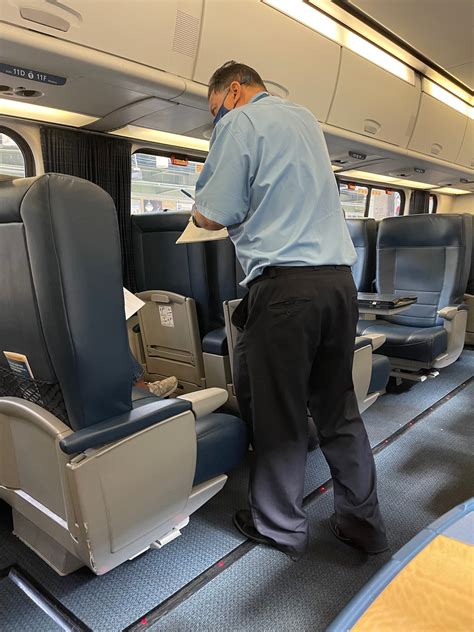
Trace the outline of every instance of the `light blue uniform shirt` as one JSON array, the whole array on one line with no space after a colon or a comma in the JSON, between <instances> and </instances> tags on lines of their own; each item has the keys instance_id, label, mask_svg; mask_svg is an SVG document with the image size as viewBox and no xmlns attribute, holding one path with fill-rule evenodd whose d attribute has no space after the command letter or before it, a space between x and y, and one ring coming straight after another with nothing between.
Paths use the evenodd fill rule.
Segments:
<instances>
[{"instance_id":1,"label":"light blue uniform shirt","mask_svg":"<svg viewBox=\"0 0 474 632\"><path fill-rule=\"evenodd\" d=\"M259 93L246 105L232 110L219 121L212 135L209 154L196 185L195 207L207 218L227 227L246 277L242 285L259 276L268 266L292 266L353 265L357 257L347 229L340 203L339 194L322 131L315 117L306 108L264 93Z\"/></svg>"}]
</instances>

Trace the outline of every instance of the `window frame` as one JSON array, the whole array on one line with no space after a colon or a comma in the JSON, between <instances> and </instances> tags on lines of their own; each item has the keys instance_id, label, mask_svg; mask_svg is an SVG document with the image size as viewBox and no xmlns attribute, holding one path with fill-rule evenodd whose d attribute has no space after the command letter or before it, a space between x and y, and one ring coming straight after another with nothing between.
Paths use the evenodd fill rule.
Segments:
<instances>
[{"instance_id":1,"label":"window frame","mask_svg":"<svg viewBox=\"0 0 474 632\"><path fill-rule=\"evenodd\" d=\"M33 153L27 141L19 133L12 129L3 125L0 125L0 134L3 134L7 136L16 143L22 154L24 160L25 170L25 177L31 177L36 175L36 167Z\"/></svg>"},{"instance_id":2,"label":"window frame","mask_svg":"<svg viewBox=\"0 0 474 632\"><path fill-rule=\"evenodd\" d=\"M338 183L338 189L340 193L340 183L353 184L367 188L368 192L367 194L365 208L363 217L368 219L369 215L370 203L373 190L389 191L400 194L400 213L394 217L404 216L406 196L404 189L395 188L388 186L384 186L383 183L377 184L372 184L344 178L335 176Z\"/></svg>"}]
</instances>

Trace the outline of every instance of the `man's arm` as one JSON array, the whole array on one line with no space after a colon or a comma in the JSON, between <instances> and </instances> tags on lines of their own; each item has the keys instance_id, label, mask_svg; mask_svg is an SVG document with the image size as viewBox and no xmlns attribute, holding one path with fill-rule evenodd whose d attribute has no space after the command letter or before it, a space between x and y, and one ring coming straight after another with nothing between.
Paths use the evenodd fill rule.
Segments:
<instances>
[{"instance_id":1,"label":"man's arm","mask_svg":"<svg viewBox=\"0 0 474 632\"><path fill-rule=\"evenodd\" d=\"M198 227L213 231L222 230L224 226L214 221L208 219L198 211L194 210L193 212L194 222Z\"/></svg>"},{"instance_id":2,"label":"man's arm","mask_svg":"<svg viewBox=\"0 0 474 632\"><path fill-rule=\"evenodd\" d=\"M193 217L197 226L213 231L242 223L247 215L250 203L250 167L251 157L247 141L242 140L242 124L246 124L246 117L239 123L242 117L234 113L231 120L221 122L213 138L208 156L196 185L195 202ZM251 136L249 131L246 136Z\"/></svg>"}]
</instances>

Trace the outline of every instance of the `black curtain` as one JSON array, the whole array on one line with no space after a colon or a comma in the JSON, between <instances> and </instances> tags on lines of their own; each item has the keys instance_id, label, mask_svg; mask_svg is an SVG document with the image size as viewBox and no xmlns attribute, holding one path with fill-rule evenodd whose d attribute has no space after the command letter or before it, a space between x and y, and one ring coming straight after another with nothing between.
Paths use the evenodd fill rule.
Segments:
<instances>
[{"instance_id":1,"label":"black curtain","mask_svg":"<svg viewBox=\"0 0 474 632\"><path fill-rule=\"evenodd\" d=\"M412 191L409 207L409 214L424 214L429 212L429 195L430 195L428 191L416 189L417 190Z\"/></svg>"},{"instance_id":2,"label":"black curtain","mask_svg":"<svg viewBox=\"0 0 474 632\"><path fill-rule=\"evenodd\" d=\"M136 285L132 246L131 215L131 146L129 142L99 135L50 127L41 127L41 142L45 172L61 173L86 179L98 185L111 195L117 211L121 243L123 284L132 292L136 290Z\"/></svg>"}]
</instances>

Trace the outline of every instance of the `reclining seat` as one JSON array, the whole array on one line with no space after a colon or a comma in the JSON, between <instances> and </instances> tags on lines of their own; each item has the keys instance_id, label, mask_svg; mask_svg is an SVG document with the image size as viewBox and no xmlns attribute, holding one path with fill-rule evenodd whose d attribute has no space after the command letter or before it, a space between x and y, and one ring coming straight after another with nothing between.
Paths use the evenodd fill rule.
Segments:
<instances>
[{"instance_id":1,"label":"reclining seat","mask_svg":"<svg viewBox=\"0 0 474 632\"><path fill-rule=\"evenodd\" d=\"M159 548L178 535L192 513L223 487L227 472L242 459L246 449L245 424L236 417L210 413L226 401L226 392L216 388L162 401L139 389L133 389L122 289L120 247L116 214L111 198L101 188L80 179L52 174L0 183L0 362L0 497L13 507L14 533L60 574L67 574L86 564L95 574L102 574L151 547ZM30 372L13 373L2 351L26 355Z\"/></svg>"},{"instance_id":2,"label":"reclining seat","mask_svg":"<svg viewBox=\"0 0 474 632\"><path fill-rule=\"evenodd\" d=\"M464 300L468 308L468 318L466 331L465 344L474 345L474 228L473 230L473 245L471 255L471 262L469 279L467 284L466 293L464 297Z\"/></svg>"},{"instance_id":3,"label":"reclining seat","mask_svg":"<svg viewBox=\"0 0 474 632\"><path fill-rule=\"evenodd\" d=\"M414 377L413 372L446 367L455 361L462 352L466 328L467 312L462 302L469 272L471 241L471 217L466 215L416 215L403 217L387 218L381 221L378 228L376 285L377 292L402 296L416 295L419 301L401 314L381 319L359 321L358 335L383 334L387 339L380 351L390 357L392 368L406 371L399 376Z\"/></svg>"},{"instance_id":4,"label":"reclining seat","mask_svg":"<svg viewBox=\"0 0 474 632\"><path fill-rule=\"evenodd\" d=\"M210 331L220 324L212 322L205 243L176 245L176 241L189 221L190 213L171 213L167 212L132 216L133 242L139 297L147 303L138 315L147 371L154 379L175 374L186 391L205 387L206 383L201 340Z\"/></svg>"},{"instance_id":5,"label":"reclining seat","mask_svg":"<svg viewBox=\"0 0 474 632\"><path fill-rule=\"evenodd\" d=\"M377 224L374 218L366 218L362 219L347 219L346 222L354 247L357 253L357 261L352 268L352 274L357 288L359 292L371 292L375 276L375 258L377 231Z\"/></svg>"}]
</instances>

